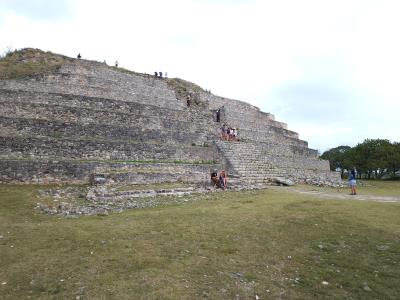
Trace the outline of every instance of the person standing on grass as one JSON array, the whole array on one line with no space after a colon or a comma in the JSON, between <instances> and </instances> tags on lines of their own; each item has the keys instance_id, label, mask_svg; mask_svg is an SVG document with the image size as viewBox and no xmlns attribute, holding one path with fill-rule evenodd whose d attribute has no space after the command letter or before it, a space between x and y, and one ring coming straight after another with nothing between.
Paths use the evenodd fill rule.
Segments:
<instances>
[{"instance_id":1,"label":"person standing on grass","mask_svg":"<svg viewBox=\"0 0 400 300\"><path fill-rule=\"evenodd\" d=\"M356 173L354 168L353 170L351 170L349 178L349 185L351 189L351 195L356 195Z\"/></svg>"}]
</instances>

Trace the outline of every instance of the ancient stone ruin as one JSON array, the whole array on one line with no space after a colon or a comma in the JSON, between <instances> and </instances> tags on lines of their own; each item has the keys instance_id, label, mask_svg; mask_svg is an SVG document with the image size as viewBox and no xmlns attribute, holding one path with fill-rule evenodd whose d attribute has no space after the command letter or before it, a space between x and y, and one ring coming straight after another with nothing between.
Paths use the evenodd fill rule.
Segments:
<instances>
[{"instance_id":1,"label":"ancient stone ruin","mask_svg":"<svg viewBox=\"0 0 400 300\"><path fill-rule=\"evenodd\" d=\"M0 74L0 183L50 183L65 182L70 183L139 184L183 182L190 184L209 184L212 169L227 170L230 183L234 185L254 183L269 184L279 177L295 183L304 182L320 184L334 184L340 181L338 174L330 172L328 162L318 158L317 151L308 148L307 142L300 140L298 134L287 129L286 124L275 120L273 115L247 103L214 95L193 84L180 79L162 78L108 66L102 63L80 59L74 59L34 49L26 49L12 53L1 60L11 60L13 72ZM223 123L239 129L239 141L221 141L218 130ZM220 109L220 122L216 122L215 112Z\"/></svg>"}]
</instances>

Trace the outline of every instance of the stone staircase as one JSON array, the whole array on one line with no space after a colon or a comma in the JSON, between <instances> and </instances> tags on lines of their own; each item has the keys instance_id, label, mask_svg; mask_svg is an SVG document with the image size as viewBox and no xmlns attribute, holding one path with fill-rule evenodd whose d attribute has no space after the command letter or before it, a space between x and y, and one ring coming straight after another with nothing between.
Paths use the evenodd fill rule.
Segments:
<instances>
[{"instance_id":1,"label":"stone staircase","mask_svg":"<svg viewBox=\"0 0 400 300\"><path fill-rule=\"evenodd\" d=\"M327 161L320 160L315 154L315 152L285 144L279 144L261 143L257 141L229 141L213 140L216 146L224 157L231 177L234 177L237 182L248 184L270 184L275 182L277 177L288 179L296 183L305 182L309 182L334 185L340 183L337 174L330 172L327 165Z\"/></svg>"},{"instance_id":2,"label":"stone staircase","mask_svg":"<svg viewBox=\"0 0 400 300\"><path fill-rule=\"evenodd\" d=\"M264 155L262 149L255 144L250 142L224 141L215 141L216 146L223 154L230 168L230 173L228 177L239 178L241 182L256 183L270 183L274 177L283 175L270 164Z\"/></svg>"}]
</instances>

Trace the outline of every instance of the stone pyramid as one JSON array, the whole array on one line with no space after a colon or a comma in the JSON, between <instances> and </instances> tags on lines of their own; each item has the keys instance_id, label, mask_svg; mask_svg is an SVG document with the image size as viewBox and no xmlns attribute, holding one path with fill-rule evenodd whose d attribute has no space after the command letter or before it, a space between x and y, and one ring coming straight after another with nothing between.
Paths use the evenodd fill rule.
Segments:
<instances>
[{"instance_id":1,"label":"stone pyramid","mask_svg":"<svg viewBox=\"0 0 400 300\"><path fill-rule=\"evenodd\" d=\"M317 151L308 148L307 142L300 140L297 133L287 129L287 125L274 119L272 114L262 112L256 107L244 102L217 96L189 82L174 78L162 78L134 72L93 61L71 58L35 49L26 48L9 54L0 60L0 182L39 183L87 183L100 178L107 183L149 183L172 182L203 183L208 181L212 169L226 169L230 177L238 182L271 183L279 176L296 182L323 183L327 184L340 181L339 176L329 170L329 163L318 158ZM239 141L222 141L218 131L223 123L239 129ZM216 112L220 108L220 121L216 122Z\"/></svg>"}]
</instances>

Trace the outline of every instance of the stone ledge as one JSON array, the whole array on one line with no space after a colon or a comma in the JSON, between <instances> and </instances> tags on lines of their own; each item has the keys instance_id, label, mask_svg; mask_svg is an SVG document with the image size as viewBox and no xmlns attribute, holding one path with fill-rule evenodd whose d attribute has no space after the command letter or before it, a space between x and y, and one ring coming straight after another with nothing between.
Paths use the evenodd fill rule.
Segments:
<instances>
[{"instance_id":1,"label":"stone ledge","mask_svg":"<svg viewBox=\"0 0 400 300\"><path fill-rule=\"evenodd\" d=\"M32 136L45 136L58 138L65 137L76 139L82 137L89 137L97 139L115 139L119 140L123 139L141 141L157 141L160 143L181 143L203 145L207 140L207 132L203 132L198 129L196 131L174 130L148 129L139 127L120 126L116 126L104 124L83 124L71 122L63 122L56 120L16 118L0 116L0 127L5 136L23 136L27 137Z\"/></svg>"},{"instance_id":2,"label":"stone ledge","mask_svg":"<svg viewBox=\"0 0 400 300\"><path fill-rule=\"evenodd\" d=\"M92 161L62 160L46 160L30 159L8 160L0 159L0 169L2 170L0 176L0 182L5 183L43 184L54 183L89 183L91 174L95 174L114 171L134 172L138 168L155 168L161 175L160 170L165 170L165 172L181 174L186 172L188 174L207 174L208 177L211 169L220 168L220 164L206 163L186 162L148 161L139 162L131 161Z\"/></svg>"},{"instance_id":3,"label":"stone ledge","mask_svg":"<svg viewBox=\"0 0 400 300\"><path fill-rule=\"evenodd\" d=\"M209 127L205 117L201 118L195 115L189 113L171 114L155 110L149 111L146 114L144 109L141 113L129 112L122 112L89 108L83 108L58 105L20 103L17 105L10 101L0 101L0 115L7 117L31 119L40 119L50 121L65 122L79 124L105 124L119 126L128 126L134 128L136 127L152 129L162 129L165 131L172 131L171 128L176 130L185 129L188 131L193 131L202 128L212 130Z\"/></svg>"},{"instance_id":4,"label":"stone ledge","mask_svg":"<svg viewBox=\"0 0 400 300\"><path fill-rule=\"evenodd\" d=\"M187 110L178 110L173 107L174 106L166 108L153 105L150 102L145 104L141 103L97 97L92 97L72 94L35 92L3 89L0 88L0 101L9 102L16 105L20 103L21 104L53 105L68 108L81 108L109 112L120 112L126 114L127 110L129 114L154 114L154 112L158 110L160 117L166 114L179 116L196 113L201 116L205 114L209 115L212 120L211 112Z\"/></svg>"}]
</instances>

